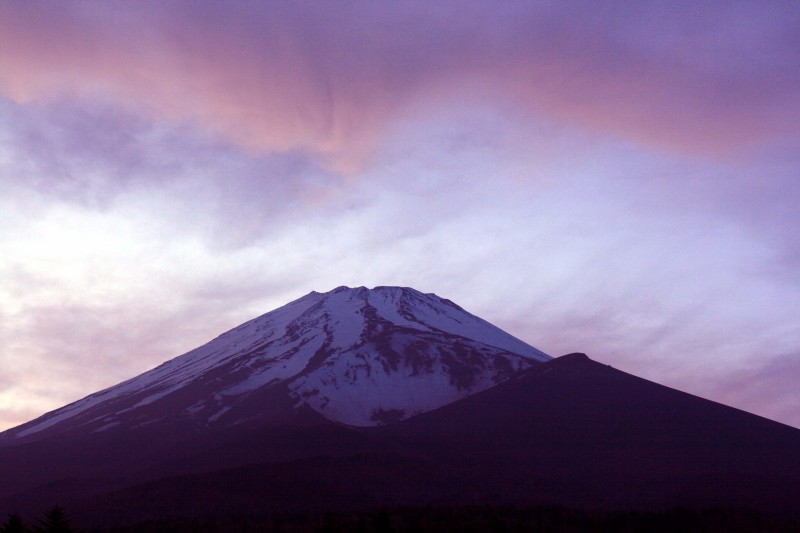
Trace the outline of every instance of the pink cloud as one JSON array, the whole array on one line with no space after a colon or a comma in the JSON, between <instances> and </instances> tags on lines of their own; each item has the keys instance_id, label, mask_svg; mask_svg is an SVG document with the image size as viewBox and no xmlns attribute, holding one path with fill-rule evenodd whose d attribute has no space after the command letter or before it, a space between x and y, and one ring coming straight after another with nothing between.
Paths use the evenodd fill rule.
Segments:
<instances>
[{"instance_id":1,"label":"pink cloud","mask_svg":"<svg viewBox=\"0 0 800 533\"><path fill-rule=\"evenodd\" d=\"M411 112L420 101L452 106L480 96L532 116L541 115L668 149L720 153L772 136L800 133L800 98L794 88L799 84L796 10L777 4L758 9L759 18L742 6L620 9L611 4L576 3L556 8L541 4L439 3L434 10L426 3L263 4L175 3L104 4L75 2L66 4L4 3L0 32L0 91L20 101L49 97L57 94L108 95L156 117L193 123L257 151L304 149L331 156L344 169L355 167L367 157L390 121ZM764 53L744 53L751 46Z\"/></svg>"},{"instance_id":2,"label":"pink cloud","mask_svg":"<svg viewBox=\"0 0 800 533\"><path fill-rule=\"evenodd\" d=\"M715 389L714 394L720 401L752 411L761 413L800 429L800 397L796 394L797 384L800 380L800 353L789 353L787 354L766 354L749 368L736 370L727 379L720 382Z\"/></svg>"}]
</instances>

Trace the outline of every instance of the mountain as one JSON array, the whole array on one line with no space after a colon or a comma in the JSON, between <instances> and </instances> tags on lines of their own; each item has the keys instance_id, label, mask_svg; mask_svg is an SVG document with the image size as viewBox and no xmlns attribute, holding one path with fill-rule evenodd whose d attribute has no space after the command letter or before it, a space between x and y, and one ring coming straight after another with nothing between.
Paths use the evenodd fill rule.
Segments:
<instances>
[{"instance_id":1,"label":"mountain","mask_svg":"<svg viewBox=\"0 0 800 533\"><path fill-rule=\"evenodd\" d=\"M139 376L85 398L2 434L2 438L39 438L59 432L101 432L165 422L190 422L199 428L237 424L264 412L247 401L274 389L289 397L295 406L307 405L328 419L354 426L369 426L409 418L496 385L518 372L550 357L466 311L450 301L409 288L379 287L374 289L339 287L327 293L314 292L225 333L212 341Z\"/></svg>"},{"instance_id":2,"label":"mountain","mask_svg":"<svg viewBox=\"0 0 800 533\"><path fill-rule=\"evenodd\" d=\"M647 381L589 359L584 353L566 355L525 371L491 390L386 429L420 454L434 446L443 461L445 457L471 457L465 476L477 481L469 489L520 503L532 499L580 507L662 509L676 506L757 509L800 513L800 430L743 411Z\"/></svg>"},{"instance_id":3,"label":"mountain","mask_svg":"<svg viewBox=\"0 0 800 533\"><path fill-rule=\"evenodd\" d=\"M0 508L35 514L58 502L85 528L106 527L113 530L150 520L169 531L181 523L196 530L198 520L392 508L559 505L592 511L663 511L675 507L732 509L791 521L800 519L800 430L647 381L574 353L553 359L442 298L405 288L379 287L371 290L341 287L325 294L313 293L224 334L209 343L137 377L0 434Z\"/></svg>"},{"instance_id":4,"label":"mountain","mask_svg":"<svg viewBox=\"0 0 800 533\"><path fill-rule=\"evenodd\" d=\"M674 528L649 528L636 521L628 530L618 523L597 531L795 531L800 522L800 430L644 380L589 359L585 354L569 354L533 367L488 390L405 421L364 430L338 427L343 433L311 431L304 438L326 440L327 451L285 461L263 462L184 475L167 476L103 495L84 504L109 525L157 518L178 521L182 518L207 516L210 508L220 516L358 511L390 507L420 509L477 505L483 514L489 508L559 506L596 513L630 511L634 516L677 509L709 509L712 516L733 516L733 523L716 529L678 523ZM561 531L555 522L536 525L546 531ZM567 531L588 531L586 524L563 529Z\"/></svg>"}]
</instances>

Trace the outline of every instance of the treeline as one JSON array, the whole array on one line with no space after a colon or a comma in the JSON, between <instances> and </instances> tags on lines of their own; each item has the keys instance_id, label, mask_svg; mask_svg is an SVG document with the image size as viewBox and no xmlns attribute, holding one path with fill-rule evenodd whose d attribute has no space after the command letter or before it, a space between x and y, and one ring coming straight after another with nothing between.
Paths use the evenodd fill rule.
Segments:
<instances>
[{"instance_id":1,"label":"treeline","mask_svg":"<svg viewBox=\"0 0 800 533\"><path fill-rule=\"evenodd\" d=\"M751 511L721 509L697 510L681 508L657 512L605 512L580 510L558 507L541 507L527 508L484 506L442 506L387 509L356 513L336 512L308 515L198 517L182 520L155 520L97 531L121 533L126 532L201 533L257 532L304 533L361 533L486 532L588 533L798 533L798 523L776 520Z\"/></svg>"},{"instance_id":2,"label":"treeline","mask_svg":"<svg viewBox=\"0 0 800 533\"><path fill-rule=\"evenodd\" d=\"M36 525L27 526L18 513L11 513L6 521L0 528L0 533L74 533L78 531L71 524L70 520L62 509L57 505L46 512L43 518L36 520Z\"/></svg>"}]
</instances>

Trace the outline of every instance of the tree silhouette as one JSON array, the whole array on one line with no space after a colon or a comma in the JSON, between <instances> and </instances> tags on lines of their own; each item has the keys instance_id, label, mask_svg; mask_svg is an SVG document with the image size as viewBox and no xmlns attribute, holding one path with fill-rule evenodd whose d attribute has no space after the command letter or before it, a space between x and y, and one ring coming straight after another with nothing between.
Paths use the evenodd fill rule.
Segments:
<instances>
[{"instance_id":1,"label":"tree silhouette","mask_svg":"<svg viewBox=\"0 0 800 533\"><path fill-rule=\"evenodd\" d=\"M38 533L74 533L75 531L71 525L68 518L60 506L56 505L45 514L45 519L40 521L40 525L33 530Z\"/></svg>"},{"instance_id":2,"label":"tree silhouette","mask_svg":"<svg viewBox=\"0 0 800 533\"><path fill-rule=\"evenodd\" d=\"M17 513L11 513L7 521L0 528L0 533L23 533L27 531L25 527L23 522L20 517Z\"/></svg>"}]
</instances>

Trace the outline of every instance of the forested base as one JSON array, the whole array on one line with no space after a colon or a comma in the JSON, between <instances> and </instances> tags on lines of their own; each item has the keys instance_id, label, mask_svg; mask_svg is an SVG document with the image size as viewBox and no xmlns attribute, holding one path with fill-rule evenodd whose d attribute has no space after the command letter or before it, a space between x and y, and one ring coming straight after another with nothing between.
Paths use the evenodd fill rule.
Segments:
<instances>
[{"instance_id":1,"label":"forested base","mask_svg":"<svg viewBox=\"0 0 800 533\"><path fill-rule=\"evenodd\" d=\"M800 531L800 522L770 518L755 512L735 510L700 510L678 509L661 512L594 512L556 507L516 508L476 506L472 507L441 507L407 508L360 513L327 513L323 515L220 517L179 521L157 521L134 524L123 528L84 530L88 533L123 532L182 532L206 533L238 531L245 532L434 532L502 532L523 531L557 533L568 532L626 533L630 532L737 533L763 532L775 533Z\"/></svg>"}]
</instances>

